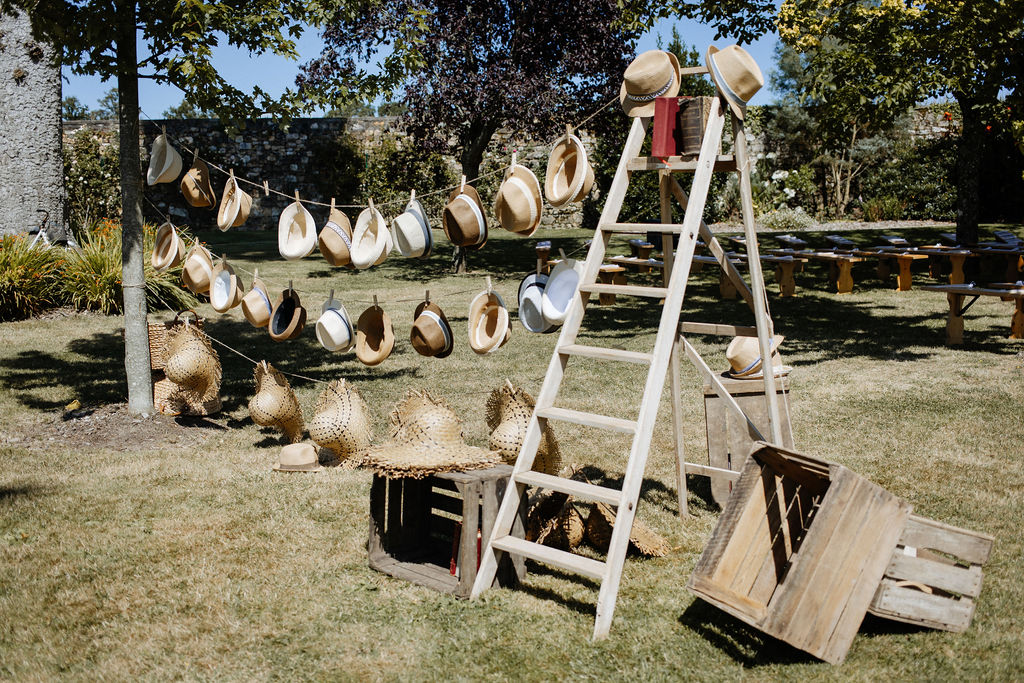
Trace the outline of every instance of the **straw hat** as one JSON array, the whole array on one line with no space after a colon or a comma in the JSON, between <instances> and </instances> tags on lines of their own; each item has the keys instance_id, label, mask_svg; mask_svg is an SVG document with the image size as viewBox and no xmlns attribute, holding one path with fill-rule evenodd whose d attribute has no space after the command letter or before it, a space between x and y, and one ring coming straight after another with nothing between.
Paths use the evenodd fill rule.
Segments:
<instances>
[{"instance_id":1,"label":"straw hat","mask_svg":"<svg viewBox=\"0 0 1024 683\"><path fill-rule=\"evenodd\" d=\"M191 407L215 404L216 409L203 411L204 414L218 410L222 371L218 355L208 339L195 325L189 325L186 317L186 324L172 326L167 333L167 347L164 371L166 377L178 387L169 401ZM195 412L185 410L179 407L179 412Z\"/></svg>"},{"instance_id":2,"label":"straw hat","mask_svg":"<svg viewBox=\"0 0 1024 683\"><path fill-rule=\"evenodd\" d=\"M180 188L187 203L195 208L210 208L216 205L216 199L211 185L209 169L206 163L196 157L193 161L192 165L181 181Z\"/></svg>"},{"instance_id":3,"label":"straw hat","mask_svg":"<svg viewBox=\"0 0 1024 683\"><path fill-rule=\"evenodd\" d=\"M260 328L268 326L273 310L273 306L269 297L269 292L263 281L257 277L253 281L252 288L243 297L241 303L242 312L246 319L255 327Z\"/></svg>"},{"instance_id":4,"label":"straw hat","mask_svg":"<svg viewBox=\"0 0 1024 683\"><path fill-rule=\"evenodd\" d=\"M220 231L225 231L232 227L238 227L246 221L251 211L252 197L241 189L232 171L225 185L220 206L217 217L217 224Z\"/></svg>"},{"instance_id":5,"label":"straw hat","mask_svg":"<svg viewBox=\"0 0 1024 683\"><path fill-rule=\"evenodd\" d=\"M350 250L351 263L358 269L365 269L374 265L387 255L386 250L388 240L390 236L384 216L374 207L367 207L358 216Z\"/></svg>"},{"instance_id":6,"label":"straw hat","mask_svg":"<svg viewBox=\"0 0 1024 683\"><path fill-rule=\"evenodd\" d=\"M502 227L508 231L526 236L532 235L540 225L543 204L540 184L534 173L528 168L519 164L512 164L495 197L494 211Z\"/></svg>"},{"instance_id":7,"label":"straw hat","mask_svg":"<svg viewBox=\"0 0 1024 683\"><path fill-rule=\"evenodd\" d=\"M564 550L570 550L579 546L584 538L585 527L583 518L576 509L572 497L564 494L552 493L542 499L530 513L533 517L528 517L528 524L531 528L527 532L527 538L539 543ZM552 516L551 510L557 506Z\"/></svg>"},{"instance_id":8,"label":"straw hat","mask_svg":"<svg viewBox=\"0 0 1024 683\"><path fill-rule=\"evenodd\" d=\"M754 336L737 336L731 341L726 350L726 358L730 365L730 369L727 374L731 377L738 378L748 378L756 373L760 373L762 362L758 337ZM779 367L778 348L785 336L777 334L770 339L771 354L773 358L773 367Z\"/></svg>"},{"instance_id":9,"label":"straw hat","mask_svg":"<svg viewBox=\"0 0 1024 683\"><path fill-rule=\"evenodd\" d=\"M213 271L209 295L212 307L219 313L224 313L241 303L245 292L244 286L230 265L222 258Z\"/></svg>"},{"instance_id":10,"label":"straw hat","mask_svg":"<svg viewBox=\"0 0 1024 683\"><path fill-rule=\"evenodd\" d=\"M186 249L184 242L178 234L172 223L166 222L158 228L150 263L157 272L162 272L170 269L180 264L184 258Z\"/></svg>"},{"instance_id":11,"label":"straw hat","mask_svg":"<svg viewBox=\"0 0 1024 683\"><path fill-rule=\"evenodd\" d=\"M443 228L450 241L455 245L475 250L483 247L487 240L487 226L484 207L477 190L470 185L464 183L460 188L456 188L449 196L448 203L443 210Z\"/></svg>"},{"instance_id":12,"label":"straw hat","mask_svg":"<svg viewBox=\"0 0 1024 683\"><path fill-rule=\"evenodd\" d=\"M587 539L596 549L602 552L607 552L612 533L612 529L616 516L612 508L604 503L593 503L586 522ZM662 557L668 554L670 547L666 540L648 527L638 519L634 518L629 537L629 546L643 555L651 557Z\"/></svg>"},{"instance_id":13,"label":"straw hat","mask_svg":"<svg viewBox=\"0 0 1024 683\"><path fill-rule=\"evenodd\" d=\"M625 70L619 98L624 112L630 117L650 117L654 115L655 100L659 97L676 97L680 88L680 65L674 53L658 50L651 50L638 55Z\"/></svg>"},{"instance_id":14,"label":"straw hat","mask_svg":"<svg viewBox=\"0 0 1024 683\"><path fill-rule=\"evenodd\" d=\"M351 251L353 235L351 225L347 215L338 209L332 208L330 212L328 220L321 231L318 238L318 244L320 251L328 263L333 266L351 266Z\"/></svg>"},{"instance_id":15,"label":"straw hat","mask_svg":"<svg viewBox=\"0 0 1024 683\"><path fill-rule=\"evenodd\" d=\"M208 294L210 288L213 272L213 266L211 254L204 246L196 242L189 250L184 260L184 265L182 271L182 280L186 287L195 294Z\"/></svg>"},{"instance_id":16,"label":"straw hat","mask_svg":"<svg viewBox=\"0 0 1024 683\"><path fill-rule=\"evenodd\" d=\"M257 425L276 428L283 432L291 444L301 441L304 426L300 405L285 376L266 361L262 361L255 366L254 375L256 392L249 404L250 417Z\"/></svg>"},{"instance_id":17,"label":"straw hat","mask_svg":"<svg viewBox=\"0 0 1024 683\"><path fill-rule=\"evenodd\" d=\"M742 120L745 115L746 106L751 97L764 86L764 77L757 63L749 53L737 45L732 45L721 50L710 45L707 51L705 63L718 90L725 98L735 116Z\"/></svg>"},{"instance_id":18,"label":"straw hat","mask_svg":"<svg viewBox=\"0 0 1024 683\"><path fill-rule=\"evenodd\" d=\"M545 320L542 312L543 304L543 292L550 276L545 274L531 273L521 281L518 292L518 317L524 328L529 332L542 333L550 333L559 327Z\"/></svg>"},{"instance_id":19,"label":"straw hat","mask_svg":"<svg viewBox=\"0 0 1024 683\"><path fill-rule=\"evenodd\" d=\"M385 262L387 258L394 249L394 241L392 233L385 224L385 226L383 230L385 243L379 257L373 264L375 266L379 265Z\"/></svg>"},{"instance_id":20,"label":"straw hat","mask_svg":"<svg viewBox=\"0 0 1024 683\"><path fill-rule=\"evenodd\" d=\"M331 450L337 458L344 460L370 447L372 436L371 424L368 417L369 411L358 390L343 379L331 381L318 398L314 410L314 415L308 426L309 435L311 439L323 448Z\"/></svg>"},{"instance_id":21,"label":"straw hat","mask_svg":"<svg viewBox=\"0 0 1024 683\"><path fill-rule=\"evenodd\" d=\"M151 186L160 183L174 182L182 168L182 160L180 154L169 143L164 132L153 140L147 173L147 184Z\"/></svg>"},{"instance_id":22,"label":"straw hat","mask_svg":"<svg viewBox=\"0 0 1024 683\"><path fill-rule=\"evenodd\" d=\"M333 296L323 305L321 315L316 323L315 330L316 336L322 347L329 351L347 351L355 345L356 339L355 331L347 311L342 303L334 300Z\"/></svg>"},{"instance_id":23,"label":"straw hat","mask_svg":"<svg viewBox=\"0 0 1024 683\"><path fill-rule=\"evenodd\" d=\"M420 355L439 358L444 358L450 355L453 349L453 331L442 310L434 303L426 301L420 303L414 311L414 321L410 335L410 341L413 347Z\"/></svg>"},{"instance_id":24,"label":"straw hat","mask_svg":"<svg viewBox=\"0 0 1024 683\"><path fill-rule=\"evenodd\" d=\"M281 341L293 339L299 335L303 329L306 321L306 311L302 306L297 292L290 288L283 291L277 298L273 304L268 327L270 336L275 341Z\"/></svg>"},{"instance_id":25,"label":"straw hat","mask_svg":"<svg viewBox=\"0 0 1024 683\"><path fill-rule=\"evenodd\" d=\"M285 208L279 218L278 229L278 242L279 252L284 259L291 261L303 258L311 253L317 244L317 235L315 223L312 216L296 197L295 201Z\"/></svg>"},{"instance_id":26,"label":"straw hat","mask_svg":"<svg viewBox=\"0 0 1024 683\"><path fill-rule=\"evenodd\" d=\"M368 366L375 366L379 364L389 356L393 349L395 340L393 327L389 316L376 304L366 309L360 316L357 322L356 333L356 355L361 362Z\"/></svg>"},{"instance_id":27,"label":"straw hat","mask_svg":"<svg viewBox=\"0 0 1024 683\"><path fill-rule=\"evenodd\" d=\"M485 291L478 294L471 302L469 307L468 320L469 343L474 352L481 354L491 353L505 344L510 337L509 315L502 297L495 291Z\"/></svg>"},{"instance_id":28,"label":"straw hat","mask_svg":"<svg viewBox=\"0 0 1024 683\"><path fill-rule=\"evenodd\" d=\"M561 325L564 321L578 289L582 268L582 264L575 259L565 258L553 268L542 294L542 315L547 322L552 325Z\"/></svg>"},{"instance_id":29,"label":"straw hat","mask_svg":"<svg viewBox=\"0 0 1024 683\"><path fill-rule=\"evenodd\" d=\"M489 443L491 450L498 452L505 462L515 463L522 445L535 405L535 399L523 389L515 387L507 381L505 386L492 391L486 404L485 417L490 434ZM534 461L533 470L553 475L557 474L561 465L560 448L549 421L543 429L541 442Z\"/></svg>"},{"instance_id":30,"label":"straw hat","mask_svg":"<svg viewBox=\"0 0 1024 683\"><path fill-rule=\"evenodd\" d=\"M429 257L432 247L432 235L425 211L417 199L411 199L404 211L392 220L392 235L396 246L400 254L405 257L424 258Z\"/></svg>"},{"instance_id":31,"label":"straw hat","mask_svg":"<svg viewBox=\"0 0 1024 683\"><path fill-rule=\"evenodd\" d=\"M319 462L317 453L313 446L307 443L292 443L282 447L278 463L273 466L272 470L276 472L316 472L323 469Z\"/></svg>"},{"instance_id":32,"label":"straw hat","mask_svg":"<svg viewBox=\"0 0 1024 683\"><path fill-rule=\"evenodd\" d=\"M580 202L590 191L594 182L594 172L589 162L587 152L581 140L576 135L568 134L555 144L549 157L545 179L544 193L549 203L556 208L571 202Z\"/></svg>"},{"instance_id":33,"label":"straw hat","mask_svg":"<svg viewBox=\"0 0 1024 683\"><path fill-rule=\"evenodd\" d=\"M391 430L389 442L363 452L361 464L386 477L419 478L440 472L469 470L494 466L502 462L495 453L465 444L460 418L442 399L436 399L426 391L410 390L390 415Z\"/></svg>"}]
</instances>

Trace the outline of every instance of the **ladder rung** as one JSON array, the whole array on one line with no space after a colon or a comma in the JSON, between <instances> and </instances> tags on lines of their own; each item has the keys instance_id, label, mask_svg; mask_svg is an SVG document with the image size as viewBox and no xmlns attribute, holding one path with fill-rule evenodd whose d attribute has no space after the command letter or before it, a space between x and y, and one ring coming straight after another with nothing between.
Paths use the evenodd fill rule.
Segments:
<instances>
[{"instance_id":1,"label":"ladder rung","mask_svg":"<svg viewBox=\"0 0 1024 683\"><path fill-rule=\"evenodd\" d=\"M670 170L677 171L696 171L698 163L698 156L692 156L682 157L674 156L665 160L655 157L637 157L627 162L627 170L634 171ZM731 171L736 171L736 162L733 155L718 155L715 159L713 168L714 172Z\"/></svg>"},{"instance_id":2,"label":"ladder rung","mask_svg":"<svg viewBox=\"0 0 1024 683\"><path fill-rule=\"evenodd\" d=\"M534 471L528 471L513 476L516 482L539 488L552 490L568 494L585 500L601 502L618 507L621 503L622 491L575 480Z\"/></svg>"},{"instance_id":3,"label":"ladder rung","mask_svg":"<svg viewBox=\"0 0 1024 683\"><path fill-rule=\"evenodd\" d=\"M551 407L536 410L537 416L547 419L555 419L598 428L632 434L636 432L637 422L603 415L562 408Z\"/></svg>"},{"instance_id":4,"label":"ladder rung","mask_svg":"<svg viewBox=\"0 0 1024 683\"><path fill-rule=\"evenodd\" d=\"M559 354L585 357L603 360L650 364L653 360L653 354L619 349L575 344L569 344L558 347Z\"/></svg>"},{"instance_id":5,"label":"ladder rung","mask_svg":"<svg viewBox=\"0 0 1024 683\"><path fill-rule=\"evenodd\" d=\"M599 284L582 284L578 287L581 292L585 292L593 294L609 294L629 296L657 298L659 299L664 298L668 295L668 289L663 287L649 287L629 285Z\"/></svg>"},{"instance_id":6,"label":"ladder rung","mask_svg":"<svg viewBox=\"0 0 1024 683\"><path fill-rule=\"evenodd\" d=\"M507 536L492 540L492 548L523 556L569 571L589 577L593 579L602 580L605 572L605 563L603 562L511 536Z\"/></svg>"},{"instance_id":7,"label":"ladder rung","mask_svg":"<svg viewBox=\"0 0 1024 683\"><path fill-rule=\"evenodd\" d=\"M598 226L599 230L606 232L633 233L661 232L664 233L681 233L683 227L681 224L649 223L603 223Z\"/></svg>"}]
</instances>

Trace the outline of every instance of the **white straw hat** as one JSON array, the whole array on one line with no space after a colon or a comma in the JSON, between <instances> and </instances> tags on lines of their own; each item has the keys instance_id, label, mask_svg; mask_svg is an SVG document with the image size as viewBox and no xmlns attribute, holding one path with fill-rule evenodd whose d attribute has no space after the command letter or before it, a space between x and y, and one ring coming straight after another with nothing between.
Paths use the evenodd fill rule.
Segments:
<instances>
[{"instance_id":1,"label":"white straw hat","mask_svg":"<svg viewBox=\"0 0 1024 683\"><path fill-rule=\"evenodd\" d=\"M553 268L542 294L542 313L545 321L552 325L561 325L564 321L578 289L582 268L582 264L575 259L565 258Z\"/></svg>"},{"instance_id":2,"label":"white straw hat","mask_svg":"<svg viewBox=\"0 0 1024 683\"><path fill-rule=\"evenodd\" d=\"M322 306L322 313L317 321L315 329L317 339L324 348L329 351L347 351L355 345L355 329L343 304L332 297Z\"/></svg>"},{"instance_id":3,"label":"white straw hat","mask_svg":"<svg viewBox=\"0 0 1024 683\"><path fill-rule=\"evenodd\" d=\"M213 270L209 294L212 307L219 313L224 313L240 304L245 293L244 286L230 265L222 258Z\"/></svg>"},{"instance_id":4,"label":"white straw hat","mask_svg":"<svg viewBox=\"0 0 1024 683\"><path fill-rule=\"evenodd\" d=\"M291 261L300 259L310 254L317 245L317 232L313 217L296 196L296 201L289 205L282 213L279 219L278 230L278 240L279 252L284 259Z\"/></svg>"},{"instance_id":5,"label":"white straw hat","mask_svg":"<svg viewBox=\"0 0 1024 683\"><path fill-rule=\"evenodd\" d=\"M220 231L225 231L232 227L236 227L242 225L251 213L252 197L241 189L232 171L225 185L219 210L217 216L217 224Z\"/></svg>"},{"instance_id":6,"label":"white straw hat","mask_svg":"<svg viewBox=\"0 0 1024 683\"><path fill-rule=\"evenodd\" d=\"M502 297L495 291L485 291L479 293L470 303L468 315L468 330L470 347L478 354L485 354L495 351L507 342L510 337L508 312Z\"/></svg>"},{"instance_id":7,"label":"white straw hat","mask_svg":"<svg viewBox=\"0 0 1024 683\"><path fill-rule=\"evenodd\" d=\"M544 318L542 311L542 297L545 286L548 280L548 274L531 273L522 280L518 292L518 316L521 323L528 332L545 333L553 331L558 327L547 322Z\"/></svg>"},{"instance_id":8,"label":"white straw hat","mask_svg":"<svg viewBox=\"0 0 1024 683\"><path fill-rule=\"evenodd\" d=\"M395 245L401 255L405 257L424 258L429 256L432 245L432 238L431 231L424 212L418 200L412 199L406 207L405 211L392 220L392 234Z\"/></svg>"},{"instance_id":9,"label":"white straw hat","mask_svg":"<svg viewBox=\"0 0 1024 683\"><path fill-rule=\"evenodd\" d=\"M383 216L376 208L368 207L361 212L357 219L350 252L352 264L358 269L366 269L377 263L386 253L387 244L390 237L386 222Z\"/></svg>"}]
</instances>

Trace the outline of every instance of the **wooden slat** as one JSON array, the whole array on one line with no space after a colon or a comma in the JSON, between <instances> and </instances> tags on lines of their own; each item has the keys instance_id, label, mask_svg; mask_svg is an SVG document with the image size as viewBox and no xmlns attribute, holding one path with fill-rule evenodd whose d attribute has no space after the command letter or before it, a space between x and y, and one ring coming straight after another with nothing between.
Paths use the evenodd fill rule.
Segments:
<instances>
[{"instance_id":1,"label":"wooden slat","mask_svg":"<svg viewBox=\"0 0 1024 683\"><path fill-rule=\"evenodd\" d=\"M664 160L654 157L637 157L631 160L628 167L630 171L646 171L663 170L693 172L698 169L698 160L691 156L672 156ZM736 171L737 165L734 155L717 155L714 160L713 172Z\"/></svg>"},{"instance_id":2,"label":"wooden slat","mask_svg":"<svg viewBox=\"0 0 1024 683\"><path fill-rule=\"evenodd\" d=\"M694 593L741 620L756 626L761 623L767 613L765 605L757 602L745 595L740 594L704 577L694 574L687 586Z\"/></svg>"},{"instance_id":3,"label":"wooden slat","mask_svg":"<svg viewBox=\"0 0 1024 683\"><path fill-rule=\"evenodd\" d=\"M564 408L551 407L536 410L535 413L538 417L546 419L554 419L596 428L631 434L636 433L637 423L629 420Z\"/></svg>"},{"instance_id":4,"label":"wooden slat","mask_svg":"<svg viewBox=\"0 0 1024 683\"><path fill-rule=\"evenodd\" d=\"M775 474L768 468L762 470L762 486L763 494L757 497L765 501L765 508L761 520L757 521L755 532L748 542L737 572L729 587L739 593L749 596L762 571L766 568L766 561L772 559L773 523L781 520L781 515L772 513L779 505ZM769 570L774 578L774 563L768 563ZM758 602L767 604L767 600ZM779 528L776 522L775 529Z\"/></svg>"},{"instance_id":5,"label":"wooden slat","mask_svg":"<svg viewBox=\"0 0 1024 683\"><path fill-rule=\"evenodd\" d=\"M648 287L628 285L600 284L580 284L579 291L594 294L609 294L662 299L667 295L668 291L665 287Z\"/></svg>"},{"instance_id":6,"label":"wooden slat","mask_svg":"<svg viewBox=\"0 0 1024 683\"><path fill-rule=\"evenodd\" d=\"M756 336L756 327L686 321L680 324L680 331L685 334L687 333L726 336Z\"/></svg>"},{"instance_id":7,"label":"wooden slat","mask_svg":"<svg viewBox=\"0 0 1024 683\"><path fill-rule=\"evenodd\" d=\"M994 540L992 536L952 526L927 518L911 514L899 541L901 545L928 549L949 554L972 564L983 564L988 561Z\"/></svg>"},{"instance_id":8,"label":"wooden slat","mask_svg":"<svg viewBox=\"0 0 1024 683\"><path fill-rule=\"evenodd\" d=\"M721 556L714 571L710 576L711 581L722 585L735 591L734 580L741 571L748 552L755 541L766 529L764 525L769 501L765 484L765 477L772 477L770 470L761 467L756 484L745 491L744 505L731 534L725 549Z\"/></svg>"},{"instance_id":9,"label":"wooden slat","mask_svg":"<svg viewBox=\"0 0 1024 683\"><path fill-rule=\"evenodd\" d=\"M614 222L599 224L599 230L607 232L638 234L645 234L648 232L658 232L670 234L675 233L680 233L682 230L682 224L664 223L621 223Z\"/></svg>"},{"instance_id":10,"label":"wooden slat","mask_svg":"<svg viewBox=\"0 0 1024 683\"><path fill-rule=\"evenodd\" d=\"M912 587L898 585L894 580L885 577L880 584L868 611L874 615L907 623L955 632L964 632L970 624L975 610L975 602L971 598L957 599L926 593Z\"/></svg>"},{"instance_id":11,"label":"wooden slat","mask_svg":"<svg viewBox=\"0 0 1024 683\"><path fill-rule=\"evenodd\" d=\"M507 536L492 540L492 545L497 549L522 556L594 579L602 579L605 572L605 563L589 558L510 536Z\"/></svg>"},{"instance_id":12,"label":"wooden slat","mask_svg":"<svg viewBox=\"0 0 1024 683\"><path fill-rule=\"evenodd\" d=\"M716 475L734 481L739 478L740 473L736 471L715 467L695 463L685 462L685 469L686 473L696 474L706 476Z\"/></svg>"},{"instance_id":13,"label":"wooden slat","mask_svg":"<svg viewBox=\"0 0 1024 683\"><path fill-rule=\"evenodd\" d=\"M566 355L592 358L602 360L627 362L643 364L650 364L653 359L653 355L649 353L639 352L603 347L599 347L576 344L570 344L558 348L558 352Z\"/></svg>"},{"instance_id":14,"label":"wooden slat","mask_svg":"<svg viewBox=\"0 0 1024 683\"><path fill-rule=\"evenodd\" d=\"M886 577L899 580L911 580L943 591L976 598L980 592L982 580L982 570L980 566L962 567L932 560L923 557L908 555L898 548L890 561L885 573Z\"/></svg>"},{"instance_id":15,"label":"wooden slat","mask_svg":"<svg viewBox=\"0 0 1024 683\"><path fill-rule=\"evenodd\" d=\"M733 493L726 503L717 524L705 546L692 574L693 577L702 577L709 580L716 570L731 541L732 534L734 533L746 507L747 498L753 493L755 487L760 483L761 467L758 463L748 460L733 487Z\"/></svg>"},{"instance_id":16,"label":"wooden slat","mask_svg":"<svg viewBox=\"0 0 1024 683\"><path fill-rule=\"evenodd\" d=\"M516 482L539 488L557 491L587 500L601 502L618 507L621 503L622 491L575 480L534 471L515 474L514 477Z\"/></svg>"}]
</instances>

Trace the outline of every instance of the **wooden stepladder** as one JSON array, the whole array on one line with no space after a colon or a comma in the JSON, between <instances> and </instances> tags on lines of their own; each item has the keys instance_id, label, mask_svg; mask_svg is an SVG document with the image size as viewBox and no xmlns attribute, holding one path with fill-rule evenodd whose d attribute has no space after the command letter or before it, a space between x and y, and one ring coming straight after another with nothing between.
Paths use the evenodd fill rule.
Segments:
<instances>
[{"instance_id":1,"label":"wooden stepladder","mask_svg":"<svg viewBox=\"0 0 1024 683\"><path fill-rule=\"evenodd\" d=\"M769 357L771 330L757 250L743 124L734 118L734 155L718 155L725 121L721 98L717 96L712 103L698 159L673 157L665 161L638 157L652 119L634 118L580 277L579 291L570 308L551 359L512 475L483 555L471 597L476 597L493 584L500 551L522 556L600 581L593 638L603 638L609 631L665 377L672 375L672 401L681 515L685 513L685 473L714 468L684 463L679 398L678 360L682 349L713 382L717 379L680 333L679 319L698 236L703 238L755 312L756 329L698 323L685 323L681 330L712 334L726 327L734 334L758 335L763 358ZM557 491L585 500L607 503L618 510L605 561L601 561L528 541L510 533L527 486ZM558 420L633 435L621 490L531 471L547 420ZM571 358L647 364L649 368L637 420L629 420L555 406L556 399ZM653 350L648 353L576 344L584 316L586 299L592 294L611 294L664 300ZM739 171L751 282L748 288L702 218L712 175L715 170ZM643 233L650 231L663 233L665 287L601 284L596 281L611 235ZM661 223L617 223L632 172L656 170L661 174ZM781 442L773 375L764 372L772 441ZM674 171L693 172L694 179L689 197L670 174ZM672 224L670 194L686 209L683 224ZM701 66L681 70L684 74L707 73ZM728 404L731 398L719 381L716 387ZM673 236L679 235L678 248L673 255ZM742 412L733 400L731 407Z\"/></svg>"}]
</instances>

